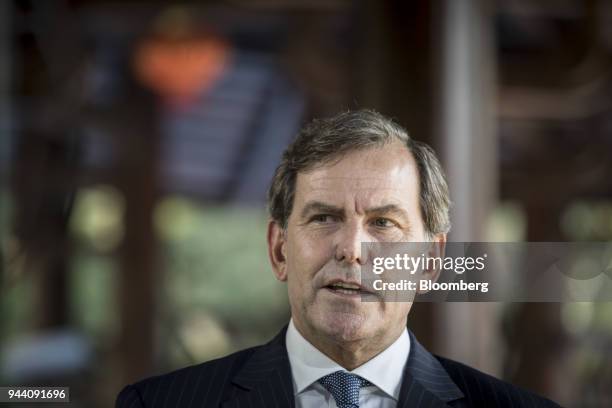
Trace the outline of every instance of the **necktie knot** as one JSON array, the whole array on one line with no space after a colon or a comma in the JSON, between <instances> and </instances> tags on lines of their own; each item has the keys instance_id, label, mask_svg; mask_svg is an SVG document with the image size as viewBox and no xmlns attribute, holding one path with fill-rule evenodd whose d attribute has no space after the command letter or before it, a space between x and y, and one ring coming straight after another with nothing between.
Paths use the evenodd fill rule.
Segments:
<instances>
[{"instance_id":1,"label":"necktie knot","mask_svg":"<svg viewBox=\"0 0 612 408\"><path fill-rule=\"evenodd\" d=\"M325 387L335 399L338 408L359 408L359 393L361 387L373 385L368 381L354 374L349 373L345 371L337 371L319 379L319 383Z\"/></svg>"}]
</instances>

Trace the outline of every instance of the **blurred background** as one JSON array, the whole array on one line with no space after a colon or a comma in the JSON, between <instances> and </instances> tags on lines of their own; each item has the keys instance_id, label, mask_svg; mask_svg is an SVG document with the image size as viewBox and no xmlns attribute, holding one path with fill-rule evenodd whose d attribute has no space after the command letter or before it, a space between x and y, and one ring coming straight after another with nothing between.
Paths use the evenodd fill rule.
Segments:
<instances>
[{"instance_id":1,"label":"blurred background","mask_svg":"<svg viewBox=\"0 0 612 408\"><path fill-rule=\"evenodd\" d=\"M350 109L373 108L396 119L417 139L428 142L439 152L448 174L454 203L452 241L610 241L612 237L612 2L604 0L354 0L229 0L176 3L146 2L0 0L0 384L70 385L73 407L109 407L122 385L143 377L217 357L268 340L289 320L285 287L273 279L265 250L265 192L282 151L305 121ZM612 407L612 303L418 303L410 316L410 326L429 349L545 395L568 407ZM516 270L514 279L530 280Z\"/></svg>"}]
</instances>

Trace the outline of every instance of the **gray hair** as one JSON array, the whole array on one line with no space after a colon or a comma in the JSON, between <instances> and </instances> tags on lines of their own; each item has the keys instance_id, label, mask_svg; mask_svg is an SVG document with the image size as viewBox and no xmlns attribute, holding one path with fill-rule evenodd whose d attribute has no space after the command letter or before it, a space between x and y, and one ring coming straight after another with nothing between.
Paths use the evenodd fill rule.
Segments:
<instances>
[{"instance_id":1,"label":"gray hair","mask_svg":"<svg viewBox=\"0 0 612 408\"><path fill-rule=\"evenodd\" d=\"M293 207L297 174L340 159L346 154L354 151L383 146L397 140L403 143L413 156L419 173L420 195L420 207L426 233L431 236L440 233L447 233L450 228L449 212L450 200L447 182L440 163L432 149L425 143L412 139L402 127L393 121L372 110L347 111L330 118L314 120L302 128L295 140L286 149L273 177L268 193L268 208L272 219L285 229Z\"/></svg>"}]
</instances>

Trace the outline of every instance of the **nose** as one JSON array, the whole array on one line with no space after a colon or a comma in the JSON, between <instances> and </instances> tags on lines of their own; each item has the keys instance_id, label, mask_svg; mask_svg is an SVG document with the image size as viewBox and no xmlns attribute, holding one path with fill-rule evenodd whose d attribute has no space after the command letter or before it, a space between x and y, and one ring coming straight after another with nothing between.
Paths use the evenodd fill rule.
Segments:
<instances>
[{"instance_id":1,"label":"nose","mask_svg":"<svg viewBox=\"0 0 612 408\"><path fill-rule=\"evenodd\" d=\"M335 255L336 261L348 265L365 265L367 256L365 250L362 254L362 242L367 242L368 240L366 232L358 223L350 224L346 223L338 233L338 238L336 242Z\"/></svg>"}]
</instances>

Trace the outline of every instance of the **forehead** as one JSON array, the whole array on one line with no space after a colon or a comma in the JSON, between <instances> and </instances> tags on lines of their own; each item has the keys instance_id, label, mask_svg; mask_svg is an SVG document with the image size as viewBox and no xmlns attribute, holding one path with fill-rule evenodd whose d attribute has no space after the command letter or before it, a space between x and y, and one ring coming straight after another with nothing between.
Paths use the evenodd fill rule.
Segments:
<instances>
[{"instance_id":1,"label":"forehead","mask_svg":"<svg viewBox=\"0 0 612 408\"><path fill-rule=\"evenodd\" d=\"M350 152L337 161L317 167L304 173L299 173L297 178L294 207L310 200L319 200L337 205L343 205L345 200L351 200L358 206L373 206L391 204L410 208L418 204L419 187L417 167L412 154L401 142L397 141L383 146Z\"/></svg>"}]
</instances>

